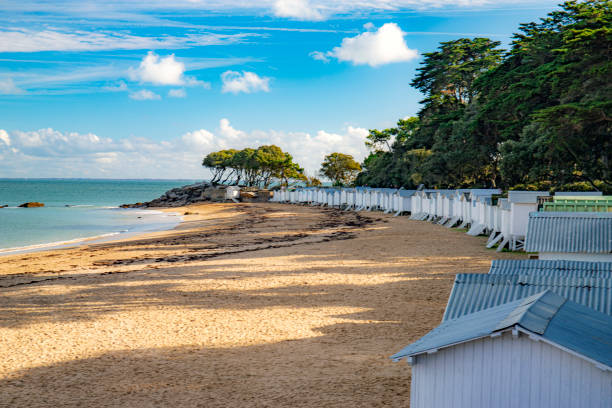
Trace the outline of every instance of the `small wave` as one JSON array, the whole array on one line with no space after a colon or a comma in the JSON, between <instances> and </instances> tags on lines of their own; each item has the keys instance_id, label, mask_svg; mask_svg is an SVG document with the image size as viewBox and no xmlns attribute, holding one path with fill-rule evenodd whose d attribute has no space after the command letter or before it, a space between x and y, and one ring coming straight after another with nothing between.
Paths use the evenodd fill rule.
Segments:
<instances>
[{"instance_id":1,"label":"small wave","mask_svg":"<svg viewBox=\"0 0 612 408\"><path fill-rule=\"evenodd\" d=\"M123 230L119 232L114 232L87 237L82 237L69 240L52 242L25 246L20 247L4 248L0 248L0 255L4 255L12 253L26 252L30 252L38 250L50 249L60 247L68 246L101 239L112 237L127 232L127 230Z\"/></svg>"}]
</instances>

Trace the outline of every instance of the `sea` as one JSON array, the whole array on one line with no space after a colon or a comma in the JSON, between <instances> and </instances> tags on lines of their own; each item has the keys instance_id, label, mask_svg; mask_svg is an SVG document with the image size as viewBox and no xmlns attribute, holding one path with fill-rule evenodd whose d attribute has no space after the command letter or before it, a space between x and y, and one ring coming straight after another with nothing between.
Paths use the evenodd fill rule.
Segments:
<instances>
[{"instance_id":1,"label":"sea","mask_svg":"<svg viewBox=\"0 0 612 408\"><path fill-rule=\"evenodd\" d=\"M199 180L120 180L98 179L0 179L0 206L8 206L0 209L0 255L35 251L117 239L140 233L172 229L182 220L179 214L150 210L118 208L122 204L148 201L158 197L170 189L197 182ZM45 207L33 208L18 208L20 204L33 201L44 203Z\"/></svg>"}]
</instances>

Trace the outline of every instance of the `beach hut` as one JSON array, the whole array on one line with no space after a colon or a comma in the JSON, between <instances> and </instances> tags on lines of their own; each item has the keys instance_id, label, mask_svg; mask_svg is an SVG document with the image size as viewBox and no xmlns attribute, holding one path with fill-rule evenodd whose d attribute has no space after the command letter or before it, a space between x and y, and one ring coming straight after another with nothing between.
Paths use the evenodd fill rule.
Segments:
<instances>
[{"instance_id":1,"label":"beach hut","mask_svg":"<svg viewBox=\"0 0 612 408\"><path fill-rule=\"evenodd\" d=\"M476 195L471 198L472 208L471 215L470 228L467 232L467 234L473 236L477 236L485 232L487 227L485 223L485 218L486 208L490 203L489 197L481 195Z\"/></svg>"},{"instance_id":2,"label":"beach hut","mask_svg":"<svg viewBox=\"0 0 612 408\"><path fill-rule=\"evenodd\" d=\"M394 216L397 216L403 213L410 212L412 211L412 198L416 192L416 190L406 190L402 189L397 190L393 196L393 211L395 212Z\"/></svg>"},{"instance_id":3,"label":"beach hut","mask_svg":"<svg viewBox=\"0 0 612 408\"><path fill-rule=\"evenodd\" d=\"M231 200L237 202L238 202L238 198L240 197L240 187L238 186L228 186L225 190L225 199L227 200Z\"/></svg>"},{"instance_id":4,"label":"beach hut","mask_svg":"<svg viewBox=\"0 0 612 408\"><path fill-rule=\"evenodd\" d=\"M426 195L424 191L416 191L412 197L411 204L412 209L411 210L411 214L410 219L419 220L426 216L423 209L423 202Z\"/></svg>"},{"instance_id":5,"label":"beach hut","mask_svg":"<svg viewBox=\"0 0 612 408\"><path fill-rule=\"evenodd\" d=\"M512 222L511 213L511 206L507 198L499 198L497 201L496 223L495 231L499 231L499 234L492 239L491 236L486 248L490 248L498 244L497 251L500 252L507 244L511 242L511 220Z\"/></svg>"},{"instance_id":6,"label":"beach hut","mask_svg":"<svg viewBox=\"0 0 612 408\"><path fill-rule=\"evenodd\" d=\"M385 212L385 213L389 213L393 212L394 208L394 197L398 190L396 189L390 188L386 188L381 191L382 195L381 210Z\"/></svg>"},{"instance_id":7,"label":"beach hut","mask_svg":"<svg viewBox=\"0 0 612 408\"><path fill-rule=\"evenodd\" d=\"M529 213L538 209L538 197L548 197L551 195L546 191L510 191L508 194L508 201L510 205L510 237L508 237L508 243L511 250L518 250L523 249L529 215Z\"/></svg>"},{"instance_id":8,"label":"beach hut","mask_svg":"<svg viewBox=\"0 0 612 408\"><path fill-rule=\"evenodd\" d=\"M469 221L464 220L461 227L465 226L469 224L470 228L467 233L469 235L476 236L486 232L491 229L489 218L490 220L491 215L489 207L492 205L491 197L496 194L500 194L502 190L496 189L469 189L469 200L471 207L469 211L470 215Z\"/></svg>"},{"instance_id":9,"label":"beach hut","mask_svg":"<svg viewBox=\"0 0 612 408\"><path fill-rule=\"evenodd\" d=\"M463 193L467 190L454 190L448 193L448 212L444 215L448 216L448 220L442 224L448 228L456 226L462 219L462 204L461 200Z\"/></svg>"},{"instance_id":10,"label":"beach hut","mask_svg":"<svg viewBox=\"0 0 612 408\"><path fill-rule=\"evenodd\" d=\"M543 211L571 212L612 212L612 196L565 196L561 197L555 196L552 201L544 202L540 210Z\"/></svg>"},{"instance_id":11,"label":"beach hut","mask_svg":"<svg viewBox=\"0 0 612 408\"><path fill-rule=\"evenodd\" d=\"M462 316L518 299L546 290L550 290L575 302L603 313L612 314L612 279L603 277L581 277L579 273L560 275L516 274L468 274L464 273L456 275L452 290L443 316L443 320L455 319Z\"/></svg>"},{"instance_id":12,"label":"beach hut","mask_svg":"<svg viewBox=\"0 0 612 408\"><path fill-rule=\"evenodd\" d=\"M472 206L471 197L468 191L465 193L461 194L460 200L461 210L461 223L458 228L464 228L471 225L472 219Z\"/></svg>"},{"instance_id":13,"label":"beach hut","mask_svg":"<svg viewBox=\"0 0 612 408\"><path fill-rule=\"evenodd\" d=\"M436 197L436 204L435 215L436 217L435 222L441 225L445 224L450 219L451 215L452 208L451 203L454 190L442 190L437 192Z\"/></svg>"},{"instance_id":14,"label":"beach hut","mask_svg":"<svg viewBox=\"0 0 612 408\"><path fill-rule=\"evenodd\" d=\"M612 317L576 303L550 291L542 292L443 322L429 333L391 357L395 360L408 359L412 371L410 402L411 408L465 408L518 407L525 408L612 407Z\"/></svg>"},{"instance_id":15,"label":"beach hut","mask_svg":"<svg viewBox=\"0 0 612 408\"><path fill-rule=\"evenodd\" d=\"M539 259L550 260L574 260L612 262L612 213L576 212L533 212L529 214L527 236L525 243L525 250L529 252L538 252Z\"/></svg>"},{"instance_id":16,"label":"beach hut","mask_svg":"<svg viewBox=\"0 0 612 408\"><path fill-rule=\"evenodd\" d=\"M363 187L356 187L355 190L355 210L358 211L363 210L365 207L365 197L367 188Z\"/></svg>"}]
</instances>

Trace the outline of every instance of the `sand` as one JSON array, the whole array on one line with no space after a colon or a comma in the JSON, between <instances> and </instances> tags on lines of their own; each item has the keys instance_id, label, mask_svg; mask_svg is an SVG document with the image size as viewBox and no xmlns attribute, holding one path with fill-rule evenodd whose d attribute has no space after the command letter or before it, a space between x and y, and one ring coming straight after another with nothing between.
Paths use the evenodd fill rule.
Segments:
<instances>
[{"instance_id":1,"label":"sand","mask_svg":"<svg viewBox=\"0 0 612 408\"><path fill-rule=\"evenodd\" d=\"M524 254L498 254L484 247L485 239L435 225L378 213L356 213L317 208L264 203L260 204L202 204L176 210L190 213L176 230L146 235L138 239L0 258L0 407L352 407L409 406L410 367L406 362L393 363L388 357L439 324L456 272L487 272L491 258L525 258Z\"/></svg>"}]
</instances>

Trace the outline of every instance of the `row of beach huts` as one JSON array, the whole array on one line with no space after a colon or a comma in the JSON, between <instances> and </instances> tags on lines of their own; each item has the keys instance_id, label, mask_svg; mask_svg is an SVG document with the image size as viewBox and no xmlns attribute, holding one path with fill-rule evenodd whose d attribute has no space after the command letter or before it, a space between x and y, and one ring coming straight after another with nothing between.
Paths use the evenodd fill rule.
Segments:
<instances>
[{"instance_id":1,"label":"row of beach huts","mask_svg":"<svg viewBox=\"0 0 612 408\"><path fill-rule=\"evenodd\" d=\"M326 206L349 210L383 211L445 226L465 228L468 235L488 235L487 248L529 251L534 259L493 261L488 274L457 273L441 323L431 331L392 356L395 361L406 360L411 364L410 406L414 408L435 407L612 407L612 197L598 193L568 192L551 195L541 191L510 191L505 197L497 189L421 190L358 188L300 188L290 191L276 191L271 201L297 204Z\"/></svg>"}]
</instances>

